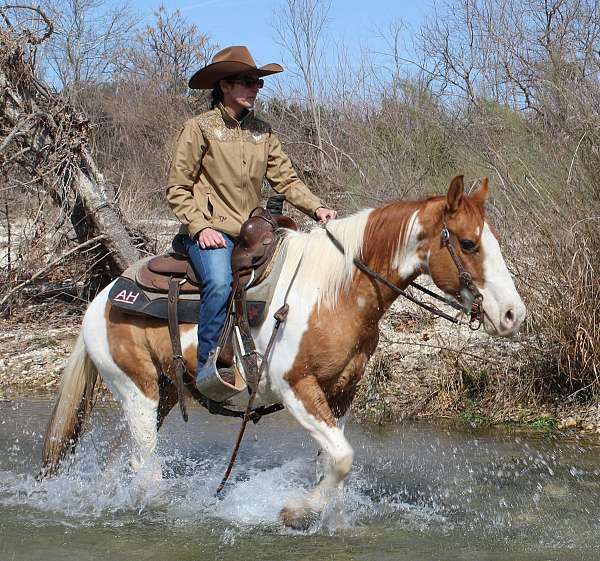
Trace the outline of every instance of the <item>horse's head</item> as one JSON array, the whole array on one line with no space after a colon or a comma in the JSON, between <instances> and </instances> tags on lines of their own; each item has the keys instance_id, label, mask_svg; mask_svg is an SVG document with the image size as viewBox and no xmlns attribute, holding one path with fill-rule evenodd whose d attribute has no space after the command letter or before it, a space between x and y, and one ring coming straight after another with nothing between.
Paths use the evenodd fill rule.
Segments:
<instances>
[{"instance_id":1,"label":"horse's head","mask_svg":"<svg viewBox=\"0 0 600 561\"><path fill-rule=\"evenodd\" d=\"M481 305L482 320L485 329L490 335L510 336L517 332L526 314L525 306L515 287L502 255L496 234L486 217L484 207L488 194L488 179L484 179L476 190L469 197L464 194L463 176L457 176L451 181L442 211L435 221L428 252L428 267L431 277L439 289L457 300L468 310L477 302L479 292L483 298ZM461 267L468 274L461 277Z\"/></svg>"}]
</instances>

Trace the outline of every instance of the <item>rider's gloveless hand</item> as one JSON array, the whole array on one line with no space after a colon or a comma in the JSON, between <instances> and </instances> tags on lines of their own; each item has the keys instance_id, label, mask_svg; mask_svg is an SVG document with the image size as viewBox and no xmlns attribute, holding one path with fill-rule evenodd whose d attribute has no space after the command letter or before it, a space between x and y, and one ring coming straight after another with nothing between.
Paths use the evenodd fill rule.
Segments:
<instances>
[{"instance_id":1,"label":"rider's gloveless hand","mask_svg":"<svg viewBox=\"0 0 600 561\"><path fill-rule=\"evenodd\" d=\"M223 235L219 232L211 228L204 228L197 236L197 241L199 246L203 249L213 249L222 248L226 247L226 243Z\"/></svg>"}]
</instances>

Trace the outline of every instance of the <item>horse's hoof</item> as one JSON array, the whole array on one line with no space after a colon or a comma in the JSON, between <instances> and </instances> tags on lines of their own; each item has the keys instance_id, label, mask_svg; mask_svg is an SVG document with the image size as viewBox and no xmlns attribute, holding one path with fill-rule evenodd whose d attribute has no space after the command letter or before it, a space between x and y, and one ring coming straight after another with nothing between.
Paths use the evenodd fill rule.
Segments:
<instances>
[{"instance_id":1,"label":"horse's hoof","mask_svg":"<svg viewBox=\"0 0 600 561\"><path fill-rule=\"evenodd\" d=\"M291 507L284 507L281 511L279 516L280 520L284 526L289 527L296 530L300 530L304 531L308 529L313 522L318 518L318 513L305 507L299 507L295 508Z\"/></svg>"}]
</instances>

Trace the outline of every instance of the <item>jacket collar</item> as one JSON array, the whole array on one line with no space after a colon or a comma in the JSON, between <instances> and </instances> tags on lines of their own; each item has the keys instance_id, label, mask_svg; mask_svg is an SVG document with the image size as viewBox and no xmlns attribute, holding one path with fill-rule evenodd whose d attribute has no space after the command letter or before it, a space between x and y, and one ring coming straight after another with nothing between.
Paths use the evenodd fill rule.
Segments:
<instances>
[{"instance_id":1,"label":"jacket collar","mask_svg":"<svg viewBox=\"0 0 600 561\"><path fill-rule=\"evenodd\" d=\"M230 124L240 126L253 115L254 111L252 110L245 110L244 114L239 120L231 116L220 101L217 107L220 112L222 117L225 122Z\"/></svg>"}]
</instances>

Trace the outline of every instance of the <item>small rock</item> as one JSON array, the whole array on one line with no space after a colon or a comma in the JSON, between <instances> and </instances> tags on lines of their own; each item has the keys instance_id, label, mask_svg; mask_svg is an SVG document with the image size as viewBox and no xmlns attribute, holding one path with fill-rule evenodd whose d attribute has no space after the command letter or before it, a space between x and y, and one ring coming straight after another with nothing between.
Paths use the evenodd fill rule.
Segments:
<instances>
[{"instance_id":1,"label":"small rock","mask_svg":"<svg viewBox=\"0 0 600 561\"><path fill-rule=\"evenodd\" d=\"M564 420L562 424L562 428L572 428L576 427L578 423L576 419L573 417L568 417L568 418Z\"/></svg>"}]
</instances>

